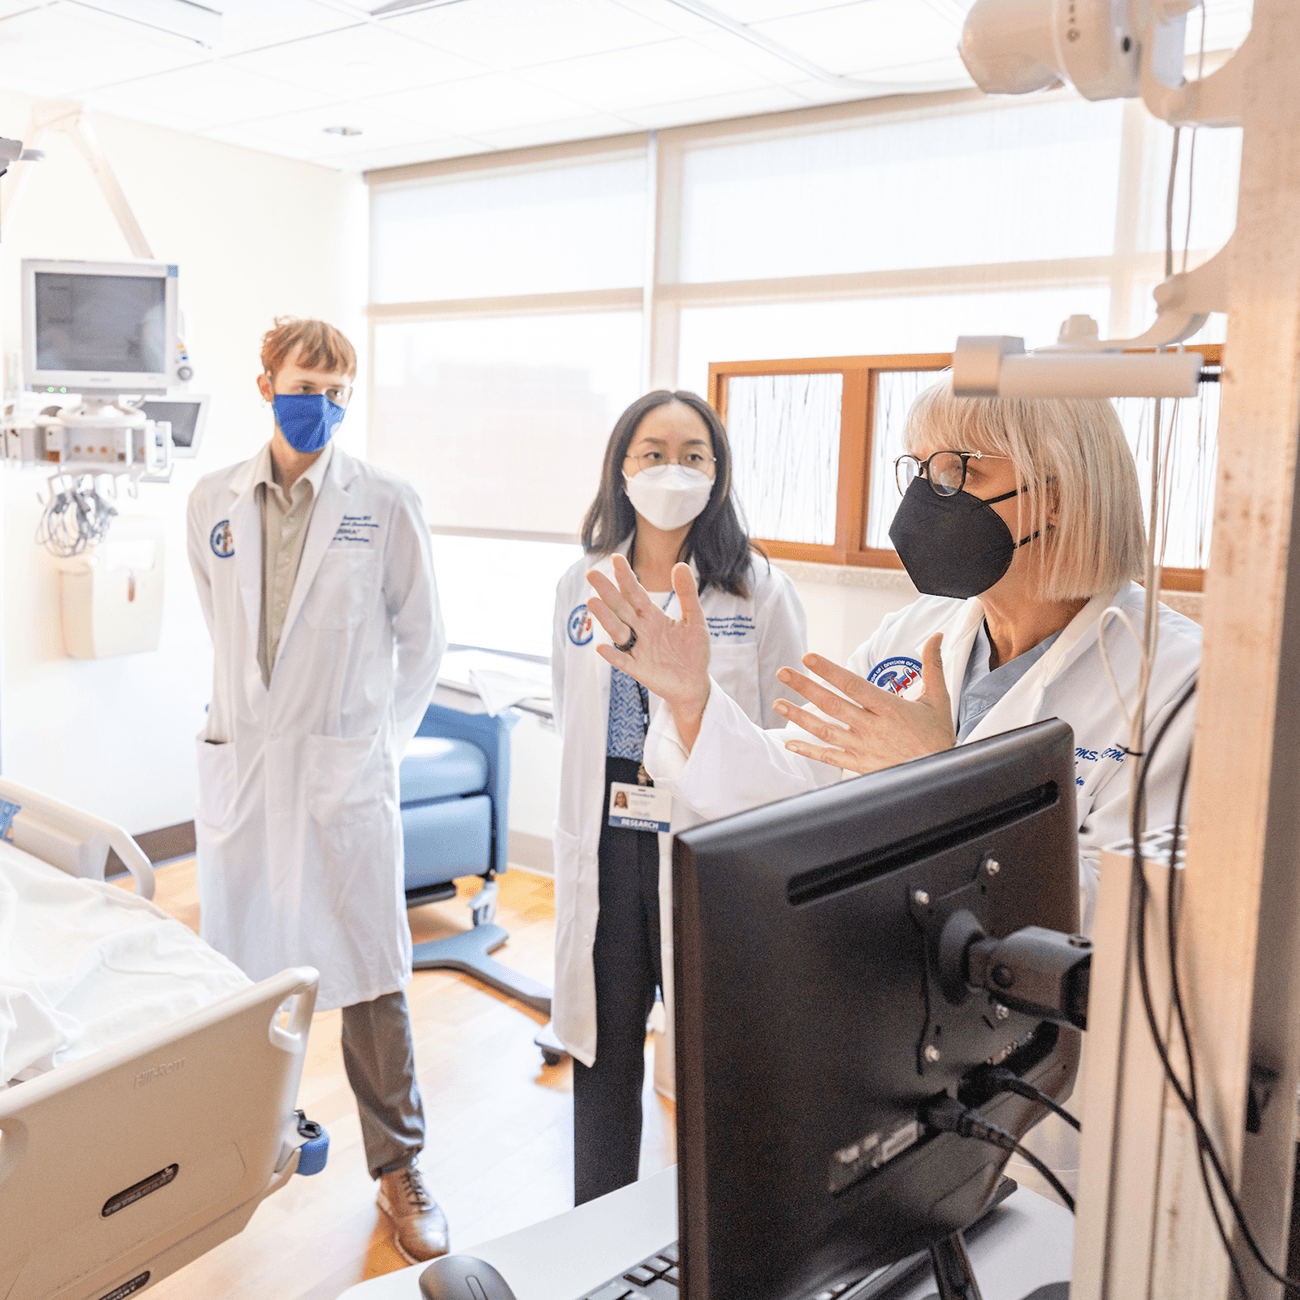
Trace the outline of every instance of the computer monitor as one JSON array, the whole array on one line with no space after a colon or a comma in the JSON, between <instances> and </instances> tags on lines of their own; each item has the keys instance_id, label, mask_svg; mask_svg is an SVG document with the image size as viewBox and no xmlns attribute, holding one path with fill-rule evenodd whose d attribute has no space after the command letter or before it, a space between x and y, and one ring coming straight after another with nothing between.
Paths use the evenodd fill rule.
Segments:
<instances>
[{"instance_id":1,"label":"computer monitor","mask_svg":"<svg viewBox=\"0 0 1300 1300\"><path fill-rule=\"evenodd\" d=\"M171 428L174 458L197 458L203 435L209 398L205 395L186 395L161 398L149 397L139 402L139 408L150 420L170 422Z\"/></svg>"},{"instance_id":2,"label":"computer monitor","mask_svg":"<svg viewBox=\"0 0 1300 1300\"><path fill-rule=\"evenodd\" d=\"M69 392L95 396L166 392L178 355L178 278L176 265L147 262L106 263L23 259L22 294L24 382L30 390L60 395Z\"/></svg>"},{"instance_id":3,"label":"computer monitor","mask_svg":"<svg viewBox=\"0 0 1300 1300\"><path fill-rule=\"evenodd\" d=\"M680 1243L684 1300L784 1300L811 1295L932 1245L975 1222L996 1188L1007 1154L982 1142L928 1129L917 1120L921 1107L946 1091L1019 1137L1045 1112L1016 1095L972 1095L972 1069L999 1062L1058 1100L1068 1097L1078 1065L1078 1031L1010 1010L989 993L943 991L935 947L943 919L965 909L996 939L1032 925L1072 934L1079 919L1073 735L1068 725L1053 719L679 833L673 850Z\"/></svg>"}]
</instances>

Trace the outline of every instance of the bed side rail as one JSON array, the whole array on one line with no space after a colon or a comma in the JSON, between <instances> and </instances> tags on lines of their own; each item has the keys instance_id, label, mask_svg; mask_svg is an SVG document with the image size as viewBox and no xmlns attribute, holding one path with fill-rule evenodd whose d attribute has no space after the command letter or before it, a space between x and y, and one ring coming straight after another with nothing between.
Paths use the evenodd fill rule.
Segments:
<instances>
[{"instance_id":1,"label":"bed side rail","mask_svg":"<svg viewBox=\"0 0 1300 1300\"><path fill-rule=\"evenodd\" d=\"M109 848L113 849L134 877L136 894L151 900L155 891L152 864L133 838L119 826L8 780L0 777L0 837L20 849L77 877L103 881Z\"/></svg>"},{"instance_id":2,"label":"bed side rail","mask_svg":"<svg viewBox=\"0 0 1300 1300\"><path fill-rule=\"evenodd\" d=\"M149 1030L0 1093L0 1295L12 1300L114 1300L142 1290L241 1230L263 1198L283 1185L296 1170L301 1143L295 1107L318 980L315 969L293 968L173 1022Z\"/></svg>"}]
</instances>

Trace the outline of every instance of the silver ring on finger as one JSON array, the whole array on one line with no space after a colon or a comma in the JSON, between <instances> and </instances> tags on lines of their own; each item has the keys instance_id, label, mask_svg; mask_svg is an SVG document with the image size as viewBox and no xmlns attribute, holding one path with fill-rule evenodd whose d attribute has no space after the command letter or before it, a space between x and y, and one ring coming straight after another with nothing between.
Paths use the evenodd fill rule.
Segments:
<instances>
[{"instance_id":1,"label":"silver ring on finger","mask_svg":"<svg viewBox=\"0 0 1300 1300\"><path fill-rule=\"evenodd\" d=\"M621 643L615 643L613 648L622 653L630 653L636 644L637 640L637 634L635 629L630 629L629 636L625 642Z\"/></svg>"}]
</instances>

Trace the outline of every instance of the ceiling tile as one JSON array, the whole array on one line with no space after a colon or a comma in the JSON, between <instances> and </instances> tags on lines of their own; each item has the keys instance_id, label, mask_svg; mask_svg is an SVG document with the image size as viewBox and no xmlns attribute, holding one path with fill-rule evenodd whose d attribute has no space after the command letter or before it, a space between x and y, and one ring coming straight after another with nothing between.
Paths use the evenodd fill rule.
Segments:
<instances>
[{"instance_id":1,"label":"ceiling tile","mask_svg":"<svg viewBox=\"0 0 1300 1300\"><path fill-rule=\"evenodd\" d=\"M708 0L710 6L732 19L742 23L749 24L839 7L856 2L856 0Z\"/></svg>"},{"instance_id":2,"label":"ceiling tile","mask_svg":"<svg viewBox=\"0 0 1300 1300\"><path fill-rule=\"evenodd\" d=\"M642 128L623 117L607 114L593 114L567 120L536 124L477 134L475 138L494 149L504 150L633 133Z\"/></svg>"},{"instance_id":3,"label":"ceiling tile","mask_svg":"<svg viewBox=\"0 0 1300 1300\"><path fill-rule=\"evenodd\" d=\"M409 145L400 145L342 155L322 155L310 159L319 164L349 171L359 171L437 161L447 158L485 153L483 142L453 137Z\"/></svg>"},{"instance_id":4,"label":"ceiling tile","mask_svg":"<svg viewBox=\"0 0 1300 1300\"><path fill-rule=\"evenodd\" d=\"M793 17L755 24L756 29L826 70L840 74L867 69L890 67L942 57L955 49L960 36L960 24L940 16L936 10L916 0L859 0L855 3Z\"/></svg>"},{"instance_id":5,"label":"ceiling tile","mask_svg":"<svg viewBox=\"0 0 1300 1300\"><path fill-rule=\"evenodd\" d=\"M662 25L675 35L693 35L718 30L717 24L670 0L612 0L619 6Z\"/></svg>"},{"instance_id":6,"label":"ceiling tile","mask_svg":"<svg viewBox=\"0 0 1300 1300\"><path fill-rule=\"evenodd\" d=\"M639 127L647 129L666 129L671 127L786 110L808 106L809 100L784 87L769 86L761 89L629 109L621 114Z\"/></svg>"},{"instance_id":7,"label":"ceiling tile","mask_svg":"<svg viewBox=\"0 0 1300 1300\"><path fill-rule=\"evenodd\" d=\"M520 76L540 86L569 93L596 108L616 112L633 107L648 106L725 93L766 88L771 83L761 75L721 57L691 39L679 38L650 46L548 64L522 71Z\"/></svg>"},{"instance_id":8,"label":"ceiling tile","mask_svg":"<svg viewBox=\"0 0 1300 1300\"><path fill-rule=\"evenodd\" d=\"M46 97L75 93L87 88L204 61L209 55L193 42L147 32L137 24L104 16L69 4L54 4L0 20L0 87Z\"/></svg>"},{"instance_id":9,"label":"ceiling tile","mask_svg":"<svg viewBox=\"0 0 1300 1300\"><path fill-rule=\"evenodd\" d=\"M808 75L806 67L787 59L782 58L742 36L715 28L712 32L694 37L694 43L731 62L757 73L766 80L778 84L784 84L792 80L802 79Z\"/></svg>"},{"instance_id":10,"label":"ceiling tile","mask_svg":"<svg viewBox=\"0 0 1300 1300\"><path fill-rule=\"evenodd\" d=\"M87 104L105 111L189 130L199 130L331 103L333 96L251 73L225 62L212 62L140 79L97 90L86 97Z\"/></svg>"},{"instance_id":11,"label":"ceiling tile","mask_svg":"<svg viewBox=\"0 0 1300 1300\"><path fill-rule=\"evenodd\" d=\"M566 58L643 45L673 37L673 30L611 0L477 0L467 3L454 4L384 21L386 26L425 41L436 47L505 70Z\"/></svg>"},{"instance_id":12,"label":"ceiling tile","mask_svg":"<svg viewBox=\"0 0 1300 1300\"><path fill-rule=\"evenodd\" d=\"M478 135L483 132L524 126L539 122L566 120L590 112L589 105L505 74L491 74L437 86L380 96L364 101L378 108L402 115L436 129L436 135Z\"/></svg>"},{"instance_id":13,"label":"ceiling tile","mask_svg":"<svg viewBox=\"0 0 1300 1300\"><path fill-rule=\"evenodd\" d=\"M237 56L229 60L232 65L307 87L327 89L336 98L352 98L436 84L483 73L486 65L438 50L380 25L364 24L339 31L288 42Z\"/></svg>"},{"instance_id":14,"label":"ceiling tile","mask_svg":"<svg viewBox=\"0 0 1300 1300\"><path fill-rule=\"evenodd\" d=\"M319 3L315 0L206 0L223 13L222 36L214 52L220 57L357 25L358 16L346 11L353 6L337 7Z\"/></svg>"},{"instance_id":15,"label":"ceiling tile","mask_svg":"<svg viewBox=\"0 0 1300 1300\"><path fill-rule=\"evenodd\" d=\"M202 135L240 145L299 158L331 156L425 142L431 134L426 127L367 105L353 104L330 106L247 121L203 131ZM348 126L358 129L362 134L349 137L332 135L326 129L333 126Z\"/></svg>"},{"instance_id":16,"label":"ceiling tile","mask_svg":"<svg viewBox=\"0 0 1300 1300\"><path fill-rule=\"evenodd\" d=\"M954 51L946 56L901 63L891 66L876 66L851 69L846 75L848 79L880 86L883 93L920 93L924 91L972 87L974 82L958 54Z\"/></svg>"}]
</instances>

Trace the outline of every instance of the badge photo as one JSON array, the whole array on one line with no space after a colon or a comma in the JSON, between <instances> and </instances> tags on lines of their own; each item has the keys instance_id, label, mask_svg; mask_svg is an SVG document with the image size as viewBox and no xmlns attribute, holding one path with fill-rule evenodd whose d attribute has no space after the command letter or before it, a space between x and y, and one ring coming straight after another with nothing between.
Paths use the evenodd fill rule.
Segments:
<instances>
[{"instance_id":1,"label":"badge photo","mask_svg":"<svg viewBox=\"0 0 1300 1300\"><path fill-rule=\"evenodd\" d=\"M609 813L608 823L611 827L636 830L669 832L671 823L671 795L668 791L632 783L612 782L610 788Z\"/></svg>"}]
</instances>

